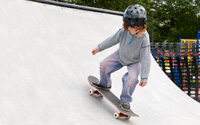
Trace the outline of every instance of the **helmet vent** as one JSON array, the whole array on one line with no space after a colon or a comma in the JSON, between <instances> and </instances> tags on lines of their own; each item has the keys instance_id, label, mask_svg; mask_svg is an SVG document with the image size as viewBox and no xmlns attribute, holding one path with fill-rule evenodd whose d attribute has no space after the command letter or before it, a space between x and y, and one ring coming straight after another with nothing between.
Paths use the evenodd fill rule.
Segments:
<instances>
[{"instance_id":1,"label":"helmet vent","mask_svg":"<svg viewBox=\"0 0 200 125\"><path fill-rule=\"evenodd\" d=\"M139 14L138 10L137 13L138 14Z\"/></svg>"},{"instance_id":2,"label":"helmet vent","mask_svg":"<svg viewBox=\"0 0 200 125\"><path fill-rule=\"evenodd\" d=\"M137 7L134 8L137 9Z\"/></svg>"}]
</instances>

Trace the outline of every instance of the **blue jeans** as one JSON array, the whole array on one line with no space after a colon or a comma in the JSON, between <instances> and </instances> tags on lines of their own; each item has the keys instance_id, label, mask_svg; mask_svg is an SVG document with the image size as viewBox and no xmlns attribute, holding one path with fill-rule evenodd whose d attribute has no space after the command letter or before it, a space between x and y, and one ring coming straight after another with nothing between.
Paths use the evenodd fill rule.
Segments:
<instances>
[{"instance_id":1,"label":"blue jeans","mask_svg":"<svg viewBox=\"0 0 200 125\"><path fill-rule=\"evenodd\" d=\"M136 64L129 65L127 66L128 72L124 74L124 76L122 78L123 85L122 92L120 98L121 101L125 103L129 103L132 102L132 95L135 89L135 88L139 81L138 78L138 76L140 72L140 63L134 63ZM118 57L116 53L113 53L105 59L100 63L100 84L104 86L104 87L108 87L112 86L112 82L110 78L111 73L112 73L122 68L124 66L118 61Z\"/></svg>"}]
</instances>

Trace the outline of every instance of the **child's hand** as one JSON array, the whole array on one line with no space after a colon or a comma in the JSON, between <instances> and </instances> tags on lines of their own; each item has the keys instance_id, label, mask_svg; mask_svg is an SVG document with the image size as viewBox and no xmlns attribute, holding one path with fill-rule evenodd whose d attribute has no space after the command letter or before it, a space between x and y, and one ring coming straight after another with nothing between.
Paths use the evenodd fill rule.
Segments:
<instances>
[{"instance_id":1,"label":"child's hand","mask_svg":"<svg viewBox=\"0 0 200 125\"><path fill-rule=\"evenodd\" d=\"M140 85L142 87L146 86L147 82L140 82L139 86Z\"/></svg>"},{"instance_id":2,"label":"child's hand","mask_svg":"<svg viewBox=\"0 0 200 125\"><path fill-rule=\"evenodd\" d=\"M97 52L98 54L98 51L95 47L92 51L92 53L94 56Z\"/></svg>"}]
</instances>

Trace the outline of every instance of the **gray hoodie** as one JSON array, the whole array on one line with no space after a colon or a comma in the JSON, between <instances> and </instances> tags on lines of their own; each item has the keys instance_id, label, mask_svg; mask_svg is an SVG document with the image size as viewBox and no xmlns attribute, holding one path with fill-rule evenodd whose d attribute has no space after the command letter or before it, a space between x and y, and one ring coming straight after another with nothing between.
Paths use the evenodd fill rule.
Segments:
<instances>
[{"instance_id":1,"label":"gray hoodie","mask_svg":"<svg viewBox=\"0 0 200 125\"><path fill-rule=\"evenodd\" d=\"M98 53L99 52L100 52L119 43L119 48L116 52L118 56L119 60L120 63L125 66L140 62L141 62L141 82L147 82L149 74L151 62L150 53L150 48L149 35L147 31L145 31L143 35L140 37L133 37L130 33L129 31L125 31L124 28L121 28L113 35L104 40L104 41L97 46Z\"/></svg>"}]
</instances>

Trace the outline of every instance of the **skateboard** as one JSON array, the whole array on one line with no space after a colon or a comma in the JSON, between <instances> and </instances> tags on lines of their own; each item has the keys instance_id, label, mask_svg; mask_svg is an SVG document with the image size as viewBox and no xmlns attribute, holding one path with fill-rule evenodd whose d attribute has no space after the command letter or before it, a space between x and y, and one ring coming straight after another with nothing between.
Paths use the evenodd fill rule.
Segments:
<instances>
[{"instance_id":1,"label":"skateboard","mask_svg":"<svg viewBox=\"0 0 200 125\"><path fill-rule=\"evenodd\" d=\"M89 95L91 96L95 94L105 98L119 111L115 113L114 114L114 118L119 119L117 118L123 117L127 119L130 119L132 115L134 117L138 117L140 116L136 114L131 110L128 112L121 109L119 105L120 103L120 102L119 98L114 95L110 90L106 90L94 87L91 83L99 83L99 81L96 77L92 76L89 76L88 79L89 84L95 89L89 89Z\"/></svg>"}]
</instances>

